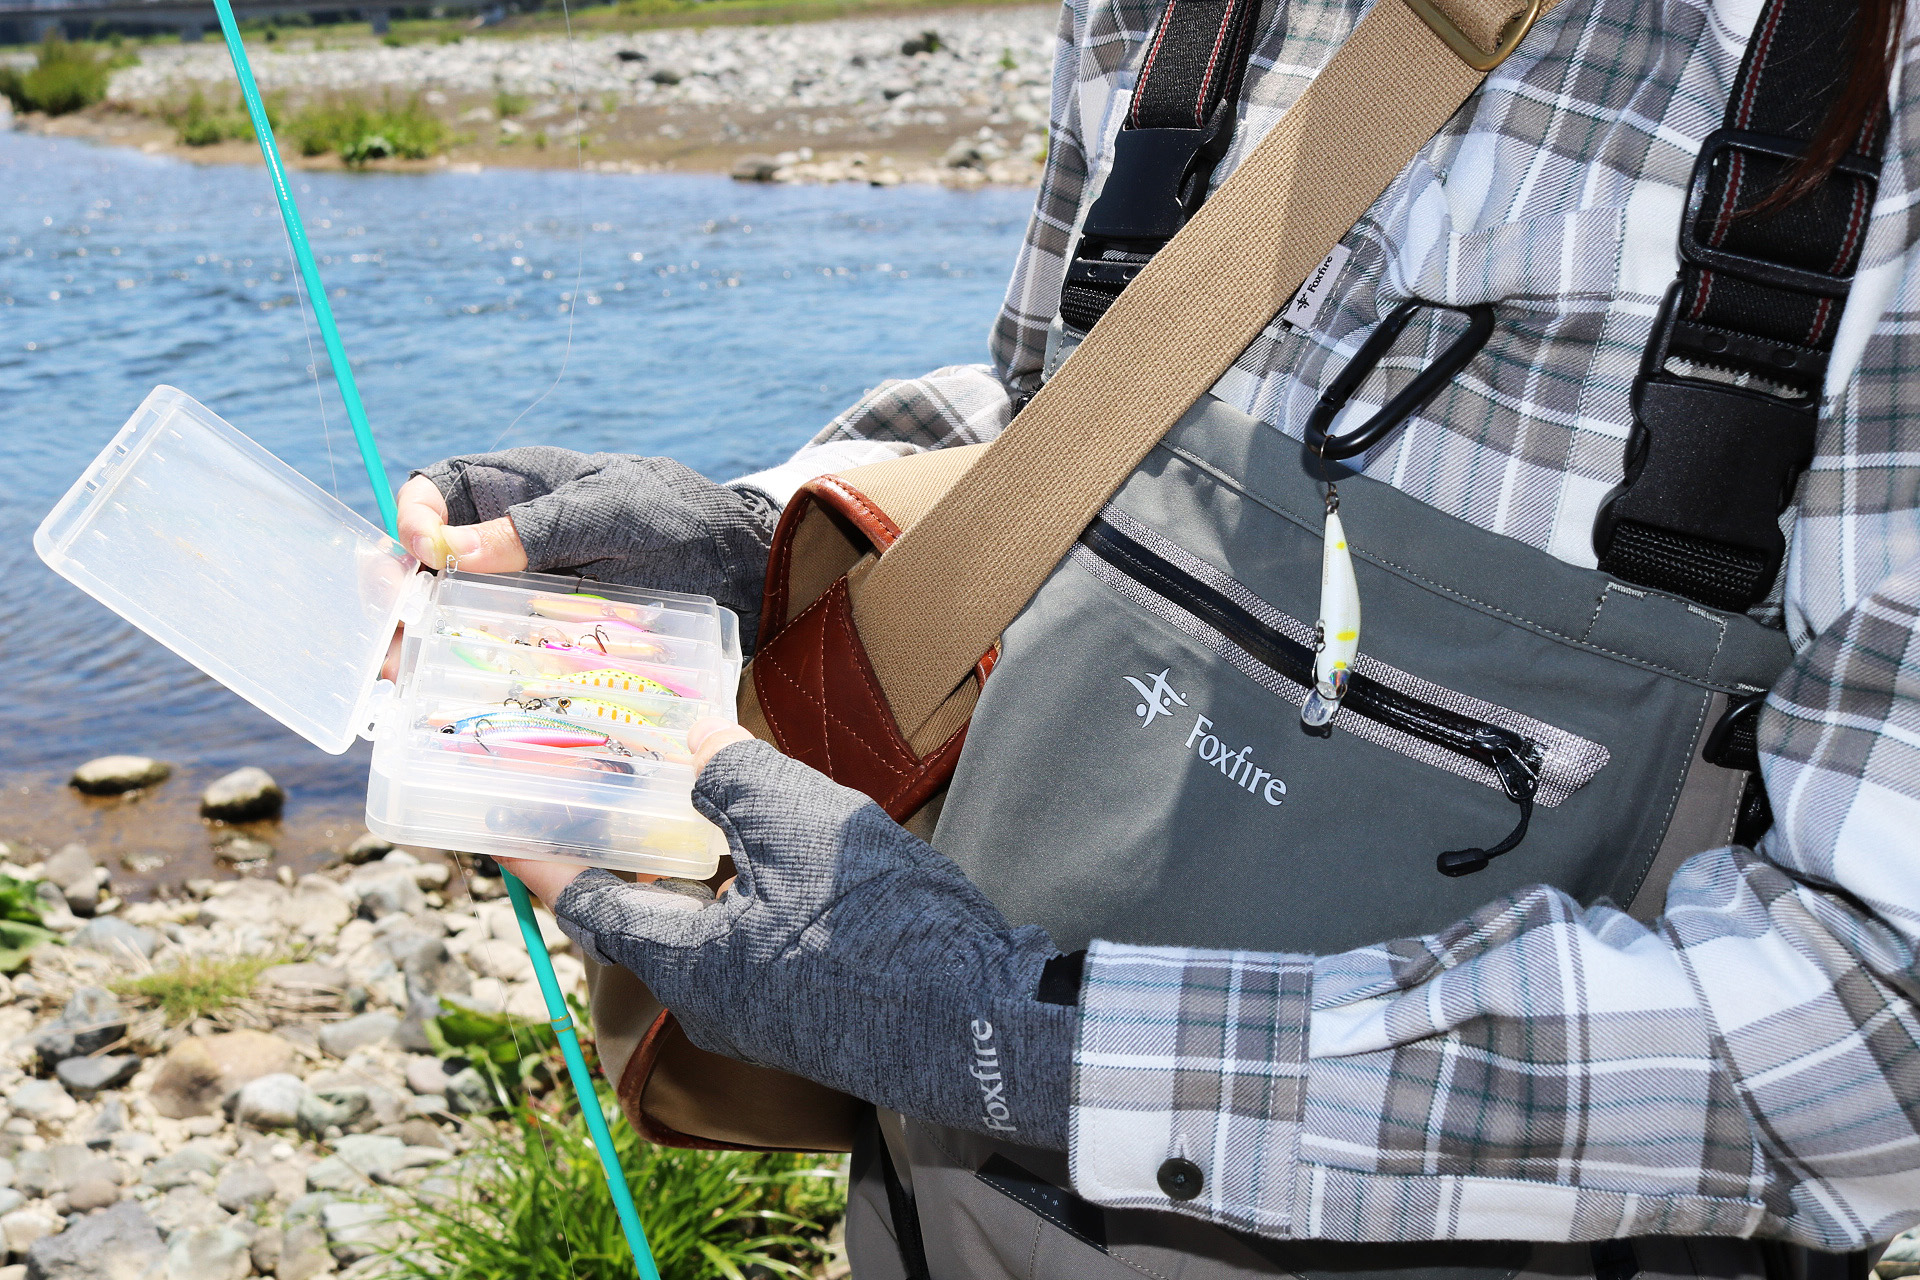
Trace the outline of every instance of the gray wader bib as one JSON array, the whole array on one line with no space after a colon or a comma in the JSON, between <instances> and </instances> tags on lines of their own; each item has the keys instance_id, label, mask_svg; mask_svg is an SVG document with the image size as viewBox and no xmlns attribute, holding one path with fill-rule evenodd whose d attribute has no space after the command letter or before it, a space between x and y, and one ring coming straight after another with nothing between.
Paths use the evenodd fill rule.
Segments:
<instances>
[{"instance_id":1,"label":"gray wader bib","mask_svg":"<svg viewBox=\"0 0 1920 1280\"><path fill-rule=\"evenodd\" d=\"M1650 920L1679 861L1728 842L1746 774L1703 760L1702 743L1731 699L1770 687L1792 656L1786 637L1749 619L1625 585L1448 516L1386 485L1352 475L1338 481L1365 613L1355 688L1324 739L1301 729L1301 654L1309 661L1321 570L1322 487L1299 442L1207 398L1153 450L1005 634L1000 661L986 683L934 839L1016 924L1041 924L1064 951L1093 940L1324 953L1442 929L1509 889L1546 882L1588 904L1606 898ZM1103 1210L1070 1194L1065 1158L883 1114L857 1154L848 1235L857 1280L913 1275L921 1251L931 1280L1019 1277L1314 1277L1506 1280L1516 1274L1761 1276L1774 1246L1745 1241L1653 1240L1570 1246L1472 1242L1366 1245L1261 1239L1169 1213ZM1525 819L1525 836L1474 874L1442 876L1438 855L1505 843ZM922 1238L903 1262L894 1228Z\"/></svg>"}]
</instances>

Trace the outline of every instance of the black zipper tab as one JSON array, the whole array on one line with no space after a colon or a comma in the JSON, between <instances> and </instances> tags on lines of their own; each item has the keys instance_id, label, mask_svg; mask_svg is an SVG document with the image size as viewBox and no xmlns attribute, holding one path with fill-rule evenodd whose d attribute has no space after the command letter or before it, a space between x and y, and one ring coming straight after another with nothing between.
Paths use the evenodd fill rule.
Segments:
<instances>
[{"instance_id":1,"label":"black zipper tab","mask_svg":"<svg viewBox=\"0 0 1920 1280\"><path fill-rule=\"evenodd\" d=\"M1436 858L1436 867L1444 876L1460 877L1485 869L1492 859L1511 851L1525 838L1531 818L1538 781L1538 768L1531 751L1524 754L1509 740L1526 741L1489 725L1483 739L1493 754L1489 762L1495 770L1509 799L1520 807L1518 824L1500 843L1489 849L1473 848L1444 852Z\"/></svg>"}]
</instances>

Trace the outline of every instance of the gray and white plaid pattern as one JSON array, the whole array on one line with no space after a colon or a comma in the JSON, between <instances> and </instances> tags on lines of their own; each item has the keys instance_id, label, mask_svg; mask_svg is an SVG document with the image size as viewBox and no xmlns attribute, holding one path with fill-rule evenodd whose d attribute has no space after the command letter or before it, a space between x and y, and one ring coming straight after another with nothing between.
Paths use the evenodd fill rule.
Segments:
<instances>
[{"instance_id":1,"label":"gray and white plaid pattern","mask_svg":"<svg viewBox=\"0 0 1920 1280\"><path fill-rule=\"evenodd\" d=\"M1498 901L1444 933L1317 959L1099 944L1088 961L1075 1089L1073 1168L1077 1190L1101 1204L1171 1210L1261 1232L1359 1240L1610 1238L1645 1233L1783 1236L1832 1250L1855 1247L1920 1222L1920 676L1920 284L1912 208L1920 177L1920 57L1903 48L1889 153L1860 272L1839 332L1814 465L1800 486L1782 587L1756 613L1783 621L1800 656L1774 692L1761 725L1763 767L1777 822L1759 849L1703 853L1680 870L1656 928L1541 888ZM1659 298L1676 273L1676 230L1695 151L1720 120L1758 0L1563 0L1346 237L1351 255L1310 333L1274 324L1239 357L1215 394L1296 439L1315 399L1381 317L1404 299L1494 304L1498 325L1488 348L1422 415L1365 459L1366 472L1469 522L1587 566L1596 505L1620 477L1632 382ZM1063 12L1047 177L992 343L993 363L886 386L843 416L790 466L861 440L909 450L990 438L1006 421L1010 389L1034 386L1075 223L1102 179L1142 47L1161 6L1144 0L1070 0ZM1258 141L1357 21L1361 0L1275 0L1264 16L1225 173ZM1368 414L1447 341L1459 320L1426 312L1348 412ZM1173 1203L1155 1185L1157 1167L1178 1154L1204 1169L1203 1195Z\"/></svg>"}]
</instances>

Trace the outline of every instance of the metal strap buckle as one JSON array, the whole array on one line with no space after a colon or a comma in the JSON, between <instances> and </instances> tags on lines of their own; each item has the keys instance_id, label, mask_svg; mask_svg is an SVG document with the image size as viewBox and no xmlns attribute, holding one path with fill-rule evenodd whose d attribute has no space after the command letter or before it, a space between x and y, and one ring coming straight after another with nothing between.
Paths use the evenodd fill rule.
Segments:
<instances>
[{"instance_id":1,"label":"metal strap buckle","mask_svg":"<svg viewBox=\"0 0 1920 1280\"><path fill-rule=\"evenodd\" d=\"M1546 0L1530 0L1526 11L1512 19L1503 30L1495 48L1489 52L1478 47L1433 0L1404 0L1408 6L1458 58L1474 70L1485 73L1495 69L1511 55L1544 11Z\"/></svg>"}]
</instances>

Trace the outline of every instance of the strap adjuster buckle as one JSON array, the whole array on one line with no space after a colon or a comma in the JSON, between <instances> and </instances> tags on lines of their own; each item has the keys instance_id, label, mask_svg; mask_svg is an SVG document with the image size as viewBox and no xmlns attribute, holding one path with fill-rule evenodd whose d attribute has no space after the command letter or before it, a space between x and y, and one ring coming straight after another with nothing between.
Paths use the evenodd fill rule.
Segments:
<instances>
[{"instance_id":1,"label":"strap adjuster buckle","mask_svg":"<svg viewBox=\"0 0 1920 1280\"><path fill-rule=\"evenodd\" d=\"M1803 143L1783 136L1722 127L1708 135L1701 146L1690 181L1685 212L1679 235L1679 253L1684 262L1762 284L1825 297L1844 298L1853 284L1853 273L1840 275L1768 261L1705 244L1699 238L1699 229L1715 164L1729 152L1745 152L1787 161L1801 160L1806 150ZM1879 169L1860 157L1848 155L1835 167L1835 174L1866 182L1878 182Z\"/></svg>"},{"instance_id":2,"label":"strap adjuster buckle","mask_svg":"<svg viewBox=\"0 0 1920 1280\"><path fill-rule=\"evenodd\" d=\"M1502 31L1493 51L1481 50L1433 0L1405 0L1406 4L1460 60L1476 71L1489 72L1496 68L1514 52L1543 12L1546 0L1530 0L1526 11L1515 16Z\"/></svg>"}]
</instances>

